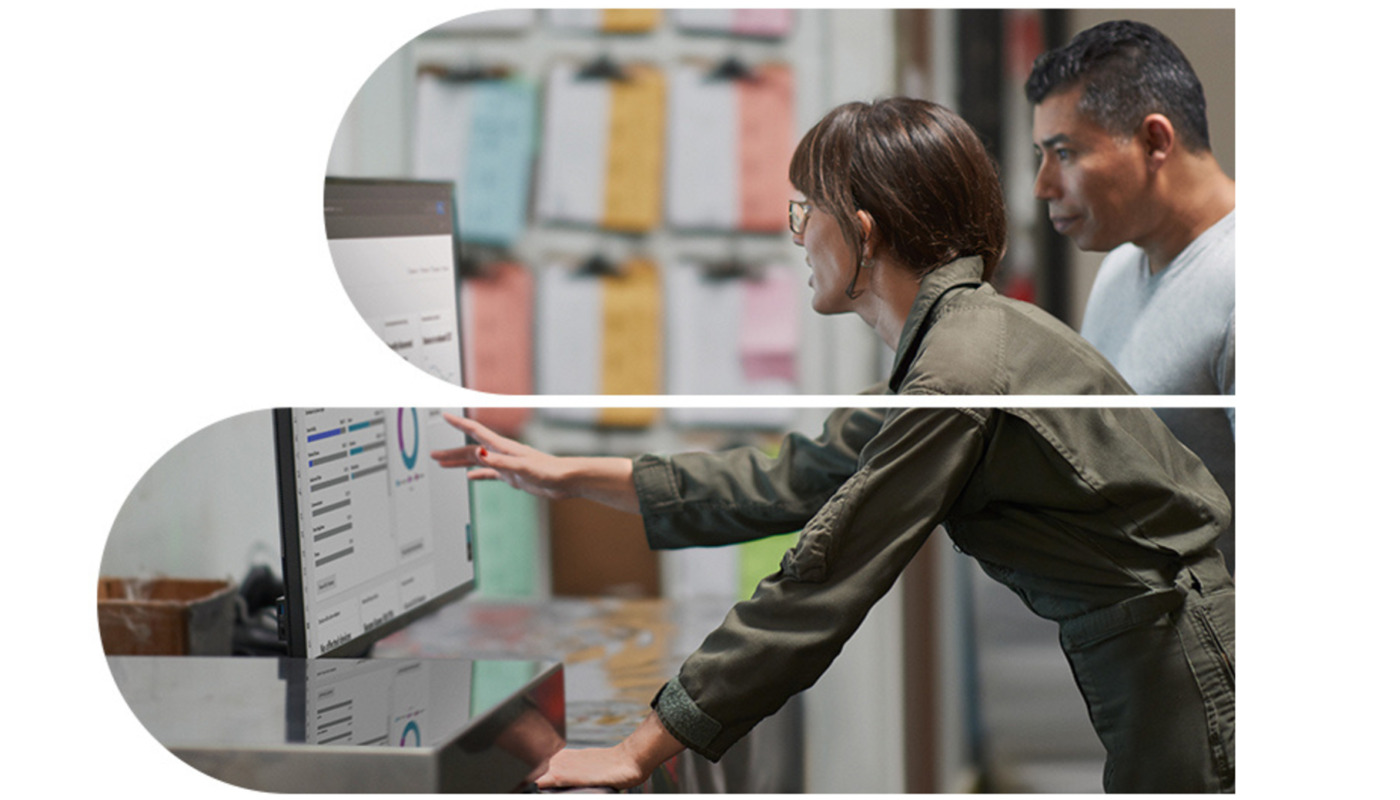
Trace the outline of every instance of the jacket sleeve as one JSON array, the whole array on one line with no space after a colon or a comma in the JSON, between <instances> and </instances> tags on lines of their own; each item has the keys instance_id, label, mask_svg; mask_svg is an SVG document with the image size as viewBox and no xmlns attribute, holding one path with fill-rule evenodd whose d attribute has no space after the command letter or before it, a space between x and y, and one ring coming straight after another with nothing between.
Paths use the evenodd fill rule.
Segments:
<instances>
[{"instance_id":1,"label":"jacket sleeve","mask_svg":"<svg viewBox=\"0 0 1400 800\"><path fill-rule=\"evenodd\" d=\"M763 718L775 712L789 697L813 685L954 503L978 463L983 447L983 416L962 409L891 409L879 433L865 446L856 471L805 526L797 544L784 557L780 571L762 581L752 598L735 606L724 621L683 664L679 674L659 692L653 704L663 724L681 743L714 761Z\"/></svg>"},{"instance_id":2,"label":"jacket sleeve","mask_svg":"<svg viewBox=\"0 0 1400 800\"><path fill-rule=\"evenodd\" d=\"M799 530L856 469L860 452L881 427L884 410L846 409L831 413L816 440L793 433L784 438L777 456L770 456L757 448L741 448L715 453L686 453L668 457L645 455L633 460L633 479L640 501L647 538L653 550L731 544Z\"/></svg>"}]
</instances>

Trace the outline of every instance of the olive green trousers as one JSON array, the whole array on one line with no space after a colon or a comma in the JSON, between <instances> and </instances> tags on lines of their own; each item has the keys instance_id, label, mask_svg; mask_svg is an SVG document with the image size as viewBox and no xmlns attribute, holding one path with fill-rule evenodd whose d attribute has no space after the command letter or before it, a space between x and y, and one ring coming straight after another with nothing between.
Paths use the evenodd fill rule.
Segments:
<instances>
[{"instance_id":1,"label":"olive green trousers","mask_svg":"<svg viewBox=\"0 0 1400 800\"><path fill-rule=\"evenodd\" d=\"M1227 575L1221 581L1213 569L1195 571L1184 569L1175 586L1061 624L1060 637L1095 728L1108 753L1103 785L1108 792L1233 792L1235 783L1234 586Z\"/></svg>"}]
</instances>

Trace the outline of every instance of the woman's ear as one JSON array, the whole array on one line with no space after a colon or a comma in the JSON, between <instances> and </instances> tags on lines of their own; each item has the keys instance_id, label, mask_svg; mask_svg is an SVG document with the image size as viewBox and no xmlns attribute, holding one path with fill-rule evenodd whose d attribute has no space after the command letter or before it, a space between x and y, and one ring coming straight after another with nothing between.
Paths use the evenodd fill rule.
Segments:
<instances>
[{"instance_id":1,"label":"woman's ear","mask_svg":"<svg viewBox=\"0 0 1400 800\"><path fill-rule=\"evenodd\" d=\"M862 256L866 259L872 258L880 243L880 232L872 216L866 210L857 210L856 215L863 249Z\"/></svg>"}]
</instances>

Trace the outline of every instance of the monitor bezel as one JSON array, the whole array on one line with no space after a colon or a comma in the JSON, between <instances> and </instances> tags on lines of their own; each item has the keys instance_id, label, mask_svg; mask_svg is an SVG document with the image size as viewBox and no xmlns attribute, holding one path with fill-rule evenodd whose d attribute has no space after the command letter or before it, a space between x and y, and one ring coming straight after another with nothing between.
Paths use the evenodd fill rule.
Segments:
<instances>
[{"instance_id":1,"label":"monitor bezel","mask_svg":"<svg viewBox=\"0 0 1400 800\"><path fill-rule=\"evenodd\" d=\"M302 562L295 465L295 438L292 420L292 408L273 408L273 422L276 456L277 486L284 587L283 609L288 656L295 658L350 658L365 657L376 642L466 596L476 589L479 581L479 557L475 490L464 469L461 478L466 482L469 518L467 546L473 573L469 579L381 625L323 653L312 655L308 652L304 574ZM465 409L453 409L465 416Z\"/></svg>"},{"instance_id":2,"label":"monitor bezel","mask_svg":"<svg viewBox=\"0 0 1400 800\"><path fill-rule=\"evenodd\" d=\"M447 188L451 229L451 242L454 283L453 288L453 307L456 320L457 352L461 388L472 388L472 379L469 373L470 361L467 351L469 343L464 327L466 322L461 303L462 284L467 278L462 256L462 240L458 229L456 195L456 184L452 181L385 178L361 178L327 175L323 186L323 225L326 224L324 209L326 202L326 192L331 186L346 187L386 187L390 186ZM326 235L328 248L332 238L327 225Z\"/></svg>"}]
</instances>

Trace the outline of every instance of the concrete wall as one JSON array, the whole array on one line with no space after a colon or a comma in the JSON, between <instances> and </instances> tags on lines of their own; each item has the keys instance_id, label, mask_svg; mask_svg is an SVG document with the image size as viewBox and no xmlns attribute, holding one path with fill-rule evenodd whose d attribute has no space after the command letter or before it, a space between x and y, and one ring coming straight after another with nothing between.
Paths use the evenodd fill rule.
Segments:
<instances>
[{"instance_id":1,"label":"concrete wall","mask_svg":"<svg viewBox=\"0 0 1400 800\"><path fill-rule=\"evenodd\" d=\"M277 514L275 454L271 410L262 410L224 419L190 435L154 463L133 489L118 514L103 552L102 574L118 577L167 577L241 580L252 565L267 564L280 574L279 522Z\"/></svg>"}]
</instances>

